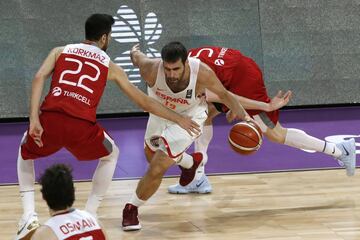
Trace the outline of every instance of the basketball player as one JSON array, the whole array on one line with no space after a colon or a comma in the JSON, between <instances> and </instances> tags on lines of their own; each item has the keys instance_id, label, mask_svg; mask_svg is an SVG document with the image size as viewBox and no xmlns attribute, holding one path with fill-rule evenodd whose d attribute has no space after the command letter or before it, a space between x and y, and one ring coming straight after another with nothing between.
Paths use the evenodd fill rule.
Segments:
<instances>
[{"instance_id":1,"label":"basketball player","mask_svg":"<svg viewBox=\"0 0 360 240\"><path fill-rule=\"evenodd\" d=\"M63 240L70 239L74 240L83 239L89 239L106 240L105 232L95 217L88 212L72 208L75 198L75 190L71 170L66 166L62 164L57 164L48 168L40 178L39 182L41 186L42 197L48 205L51 218L46 221L45 224L37 228L31 239L34 240Z\"/></svg>"},{"instance_id":2,"label":"basketball player","mask_svg":"<svg viewBox=\"0 0 360 240\"><path fill-rule=\"evenodd\" d=\"M96 110L106 84L107 79L113 81L137 104L145 110L178 124L179 128L184 128L187 132L197 134L200 127L188 117L179 114L163 106L139 90L129 82L123 70L111 61L105 51L109 45L111 28L114 22L112 16L104 14L94 14L87 19L85 25L86 40L82 43L53 48L33 79L30 109L30 125L22 140L17 162L19 184L24 213L19 223L19 230L16 238L21 239L33 230L31 226L37 223L37 217L34 207L34 182L35 178L33 160L42 157L52 154L64 147L74 155L79 161L100 159L98 166L93 177L93 187L85 207L87 211L96 216L96 211L106 192L111 182L119 154L119 150L113 140L96 121ZM50 90L41 106L40 101L42 91L45 82L52 74L52 78Z\"/></svg>"},{"instance_id":3,"label":"basketball player","mask_svg":"<svg viewBox=\"0 0 360 240\"><path fill-rule=\"evenodd\" d=\"M136 44L131 51L131 58L134 65L139 67L142 78L147 82L149 96L169 108L179 113L191 116L193 120L199 124L201 129L207 117L207 104L204 98L205 88L209 89L217 95L225 105L229 107L236 116L240 119L250 120L251 119L233 95L226 90L219 81L213 71L206 65L202 63L197 59L187 57L187 49L179 42L170 42L161 49L161 59L151 59L141 52ZM185 152L197 136L191 136L176 125L166 120L160 118L152 114L150 114L145 135L145 154L150 164L146 173L139 182L136 190L131 199L125 206L123 212L123 230L139 230L141 227L138 217L138 208L142 205L156 192L167 169L176 163L181 162L182 166L187 173L193 178L196 170L202 161L202 153L193 153L191 157ZM186 182L187 178L182 180Z\"/></svg>"},{"instance_id":4,"label":"basketball player","mask_svg":"<svg viewBox=\"0 0 360 240\"><path fill-rule=\"evenodd\" d=\"M332 156L337 159L340 165L345 167L348 176L354 175L356 162L355 145L355 140L353 139L337 144L318 139L307 134L303 131L298 129L282 127L279 121L279 110L265 112L270 109L265 104L272 102L267 94L261 70L255 62L251 58L244 56L239 50L211 46L209 47L202 47L189 50L189 56L197 58L208 65L216 74L225 88L231 92L237 95L238 99L246 109L254 109L247 111L255 120L260 127L264 135L271 141L300 149L306 149L324 153ZM203 154L204 159L203 164L207 162L207 149L213 135L212 119L221 112L227 112L228 110L217 96L209 91L207 91L207 101L214 103L209 106L210 112L205 124L202 135L195 141L195 151ZM186 185L182 184L181 179L177 185L169 186L168 191L171 193L185 194L190 192L201 193L208 193L213 191L204 171L204 166L200 166L193 181ZM280 92L272 101L286 104L291 95L290 90L284 94ZM265 105L258 104L257 108L250 100L256 100L264 103ZM227 115L228 120L232 121L231 110ZM187 174L183 170L181 178Z\"/></svg>"}]
</instances>

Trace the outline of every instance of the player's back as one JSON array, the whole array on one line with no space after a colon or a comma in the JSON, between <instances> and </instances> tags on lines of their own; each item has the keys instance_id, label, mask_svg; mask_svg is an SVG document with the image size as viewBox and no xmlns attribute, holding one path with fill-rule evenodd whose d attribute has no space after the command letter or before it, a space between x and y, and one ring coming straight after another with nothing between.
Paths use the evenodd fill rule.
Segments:
<instances>
[{"instance_id":1,"label":"player's back","mask_svg":"<svg viewBox=\"0 0 360 240\"><path fill-rule=\"evenodd\" d=\"M249 61L252 62L252 60L244 55L239 51L235 49L213 46L206 46L204 47L190 49L188 55L200 59L204 63L208 65L215 73L224 86L230 85L234 75L242 71L245 75L249 66Z\"/></svg>"},{"instance_id":2,"label":"player's back","mask_svg":"<svg viewBox=\"0 0 360 240\"><path fill-rule=\"evenodd\" d=\"M76 209L71 209L69 212L63 213L52 217L44 224L52 229L58 239L65 240L95 239L98 240L105 240L105 236L100 226L95 218L88 212Z\"/></svg>"},{"instance_id":3,"label":"player's back","mask_svg":"<svg viewBox=\"0 0 360 240\"><path fill-rule=\"evenodd\" d=\"M110 59L108 55L102 50L96 46L88 44L81 43L79 44L71 44L66 46L56 61L55 68L52 76L51 87L41 107L41 111L51 111L62 112L74 117L96 122L96 110L104 90L106 84Z\"/></svg>"}]
</instances>

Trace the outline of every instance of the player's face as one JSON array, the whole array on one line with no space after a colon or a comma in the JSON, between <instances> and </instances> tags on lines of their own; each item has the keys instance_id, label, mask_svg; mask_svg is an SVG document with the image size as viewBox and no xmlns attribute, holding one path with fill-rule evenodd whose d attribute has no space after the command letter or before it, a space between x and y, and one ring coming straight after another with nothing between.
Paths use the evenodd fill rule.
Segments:
<instances>
[{"instance_id":1,"label":"player's face","mask_svg":"<svg viewBox=\"0 0 360 240\"><path fill-rule=\"evenodd\" d=\"M182 63L181 59L179 59L179 60L173 63L165 62L164 60L163 65L165 74L166 82L171 85L175 85L180 81L182 80L185 72L185 64Z\"/></svg>"}]
</instances>

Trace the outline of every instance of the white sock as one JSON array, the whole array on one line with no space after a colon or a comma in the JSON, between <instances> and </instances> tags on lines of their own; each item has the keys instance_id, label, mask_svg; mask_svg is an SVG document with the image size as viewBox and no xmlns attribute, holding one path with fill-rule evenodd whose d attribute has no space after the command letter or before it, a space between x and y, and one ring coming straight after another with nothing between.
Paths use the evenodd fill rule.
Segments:
<instances>
[{"instance_id":1,"label":"white sock","mask_svg":"<svg viewBox=\"0 0 360 240\"><path fill-rule=\"evenodd\" d=\"M302 149L311 150L319 152L324 152L324 153L335 157L339 157L342 153L340 149L338 149L334 143L326 142L322 140L318 139L307 134L303 131L298 129L289 128L287 131L287 135L286 135L284 144L297 148Z\"/></svg>"},{"instance_id":2,"label":"white sock","mask_svg":"<svg viewBox=\"0 0 360 240\"><path fill-rule=\"evenodd\" d=\"M35 212L34 193L35 174L34 169L34 161L32 160L24 160L21 155L21 149L20 147L18 152L17 167L17 172L19 185L20 195L22 203L23 211L23 217L27 216L31 213Z\"/></svg>"},{"instance_id":3,"label":"white sock","mask_svg":"<svg viewBox=\"0 0 360 240\"><path fill-rule=\"evenodd\" d=\"M139 199L136 193L136 191L132 196L129 202L130 203L135 206L138 207L139 207L145 204L146 202L146 201Z\"/></svg>"},{"instance_id":4,"label":"white sock","mask_svg":"<svg viewBox=\"0 0 360 240\"><path fill-rule=\"evenodd\" d=\"M194 162L193 161L193 157L185 152L182 155L182 156L181 160L177 162L177 165L179 165L183 167L184 168L188 169L192 167Z\"/></svg>"},{"instance_id":5,"label":"white sock","mask_svg":"<svg viewBox=\"0 0 360 240\"><path fill-rule=\"evenodd\" d=\"M212 125L211 125L204 126L203 131L203 132L195 141L195 152L201 152L203 155L204 160L200 167L198 169L195 176L195 180L199 180L205 173L205 164L207 163L208 157L207 153L208 147L212 139L213 135L213 127Z\"/></svg>"},{"instance_id":6,"label":"white sock","mask_svg":"<svg viewBox=\"0 0 360 240\"><path fill-rule=\"evenodd\" d=\"M115 144L113 144L113 149L112 153L108 156L104 158L100 159L97 167L94 173L92 181L92 190L86 203L85 210L92 214L92 215L97 216L97 210L107 191L110 185L116 167L117 161L119 154L119 150Z\"/></svg>"}]
</instances>

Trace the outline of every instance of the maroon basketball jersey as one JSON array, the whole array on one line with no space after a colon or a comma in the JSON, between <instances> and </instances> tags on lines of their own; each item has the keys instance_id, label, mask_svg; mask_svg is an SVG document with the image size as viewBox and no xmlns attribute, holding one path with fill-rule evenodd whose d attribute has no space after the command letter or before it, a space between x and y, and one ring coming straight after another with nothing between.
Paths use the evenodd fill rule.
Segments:
<instances>
[{"instance_id":1,"label":"maroon basketball jersey","mask_svg":"<svg viewBox=\"0 0 360 240\"><path fill-rule=\"evenodd\" d=\"M197 48L189 50L189 56L194 57L200 59L204 63L208 65L215 73L224 86L227 87L229 86L234 74L235 69L237 68L237 73L243 65L239 64L246 58L240 51L233 49L219 47L213 46L207 46L205 47Z\"/></svg>"},{"instance_id":2,"label":"maroon basketball jersey","mask_svg":"<svg viewBox=\"0 0 360 240\"><path fill-rule=\"evenodd\" d=\"M96 110L106 85L110 58L104 51L97 47L92 45L80 43L67 45L62 52L56 62L52 78L50 90L45 99L41 107L41 111L53 111L62 112L75 117L95 122L96 120Z\"/></svg>"}]
</instances>

